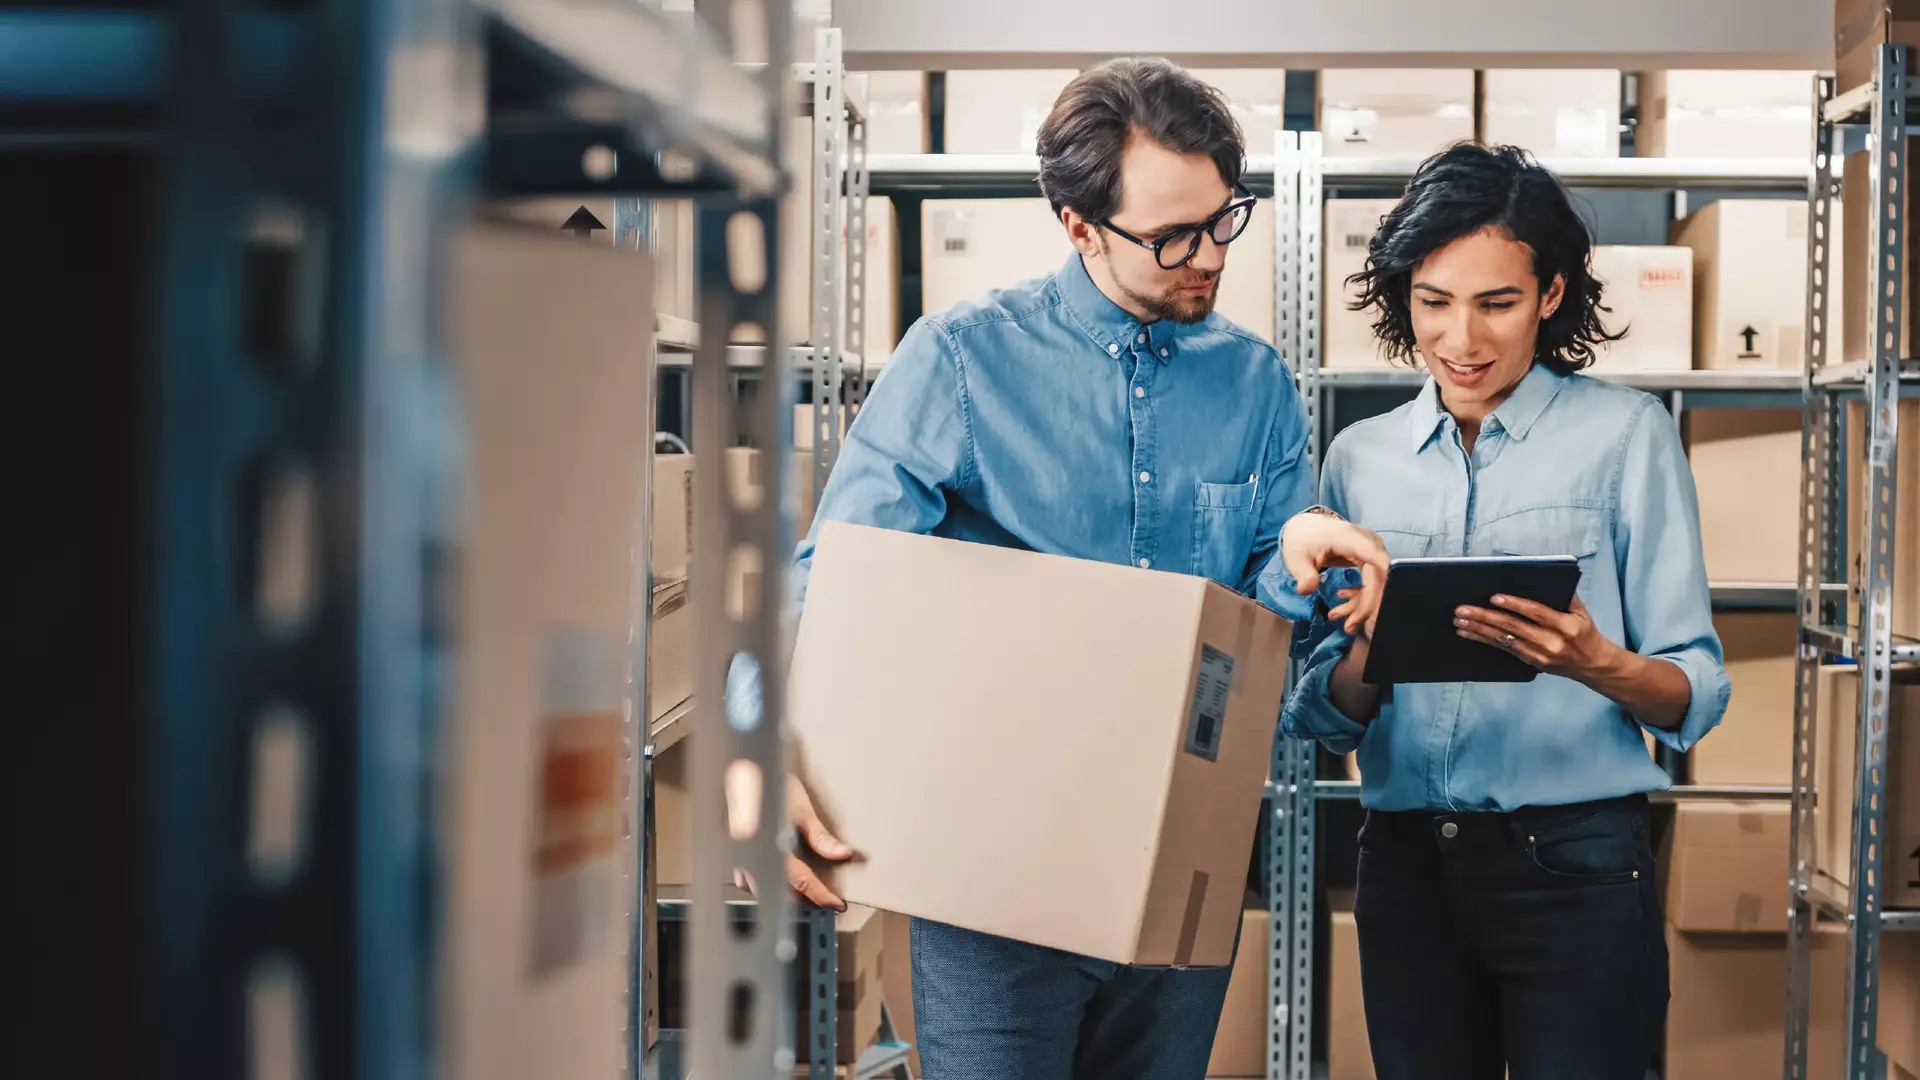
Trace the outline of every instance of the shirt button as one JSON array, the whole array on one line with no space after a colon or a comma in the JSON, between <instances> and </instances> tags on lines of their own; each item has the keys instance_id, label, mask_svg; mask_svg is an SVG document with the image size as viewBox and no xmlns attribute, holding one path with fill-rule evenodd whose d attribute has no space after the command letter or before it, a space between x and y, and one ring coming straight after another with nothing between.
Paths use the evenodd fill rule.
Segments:
<instances>
[{"instance_id":1,"label":"shirt button","mask_svg":"<svg viewBox=\"0 0 1920 1080\"><path fill-rule=\"evenodd\" d=\"M1143 484L1149 483L1151 480L1151 474L1143 470L1139 475L1139 482Z\"/></svg>"},{"instance_id":2,"label":"shirt button","mask_svg":"<svg viewBox=\"0 0 1920 1080\"><path fill-rule=\"evenodd\" d=\"M1146 397L1146 390L1142 387L1134 387L1134 395L1137 399Z\"/></svg>"},{"instance_id":3,"label":"shirt button","mask_svg":"<svg viewBox=\"0 0 1920 1080\"><path fill-rule=\"evenodd\" d=\"M1459 831L1459 826L1455 823L1450 821L1442 824L1440 831L1442 837L1451 839L1457 836Z\"/></svg>"},{"instance_id":4,"label":"shirt button","mask_svg":"<svg viewBox=\"0 0 1920 1080\"><path fill-rule=\"evenodd\" d=\"M1110 343L1106 348L1110 355L1117 355L1119 351L1119 345Z\"/></svg>"},{"instance_id":5,"label":"shirt button","mask_svg":"<svg viewBox=\"0 0 1920 1080\"><path fill-rule=\"evenodd\" d=\"M1166 358L1169 354L1169 350L1166 348L1162 348L1159 350L1159 354L1162 358Z\"/></svg>"},{"instance_id":6,"label":"shirt button","mask_svg":"<svg viewBox=\"0 0 1920 1080\"><path fill-rule=\"evenodd\" d=\"M1136 343L1143 344L1147 342L1147 335L1143 333L1137 334Z\"/></svg>"},{"instance_id":7,"label":"shirt button","mask_svg":"<svg viewBox=\"0 0 1920 1080\"><path fill-rule=\"evenodd\" d=\"M1138 561L1138 566L1143 569L1147 569L1150 568L1150 559L1143 558Z\"/></svg>"}]
</instances>

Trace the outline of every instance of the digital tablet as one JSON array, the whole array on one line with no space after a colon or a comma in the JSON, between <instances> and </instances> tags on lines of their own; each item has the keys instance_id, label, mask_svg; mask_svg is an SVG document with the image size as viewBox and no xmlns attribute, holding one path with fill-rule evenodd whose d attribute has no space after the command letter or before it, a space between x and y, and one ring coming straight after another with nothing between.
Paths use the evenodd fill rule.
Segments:
<instances>
[{"instance_id":1,"label":"digital tablet","mask_svg":"<svg viewBox=\"0 0 1920 1080\"><path fill-rule=\"evenodd\" d=\"M1539 674L1535 668L1503 649L1460 637L1454 624L1456 608L1465 605L1495 610L1490 599L1497 594L1525 598L1563 612L1570 607L1580 575L1576 557L1568 555L1392 559L1362 679L1372 685L1467 682L1527 682Z\"/></svg>"}]
</instances>

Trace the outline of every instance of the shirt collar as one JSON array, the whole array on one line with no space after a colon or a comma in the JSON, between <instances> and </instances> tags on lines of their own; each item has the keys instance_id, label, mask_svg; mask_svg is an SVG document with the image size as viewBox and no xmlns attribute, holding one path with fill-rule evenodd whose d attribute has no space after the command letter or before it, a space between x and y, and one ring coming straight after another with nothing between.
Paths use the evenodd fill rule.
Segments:
<instances>
[{"instance_id":1,"label":"shirt collar","mask_svg":"<svg viewBox=\"0 0 1920 1080\"><path fill-rule=\"evenodd\" d=\"M1099 349L1112 357L1136 346L1147 348L1154 357L1164 362L1169 359L1182 332L1202 329L1205 323L1188 326L1164 320L1145 325L1107 297L1092 280L1079 253L1074 251L1053 277L1069 316Z\"/></svg>"},{"instance_id":2,"label":"shirt collar","mask_svg":"<svg viewBox=\"0 0 1920 1080\"><path fill-rule=\"evenodd\" d=\"M1503 430L1519 440L1524 440L1568 378L1536 362L1510 394L1488 417L1497 430ZM1417 453L1431 441L1447 416L1441 404L1437 382L1430 375L1414 401L1409 432L1411 448Z\"/></svg>"}]
</instances>

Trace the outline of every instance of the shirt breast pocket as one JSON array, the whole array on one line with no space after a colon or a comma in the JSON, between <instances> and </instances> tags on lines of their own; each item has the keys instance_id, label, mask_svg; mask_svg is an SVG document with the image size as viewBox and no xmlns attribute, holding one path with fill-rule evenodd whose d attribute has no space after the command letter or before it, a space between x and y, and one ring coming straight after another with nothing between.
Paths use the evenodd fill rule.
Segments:
<instances>
[{"instance_id":1,"label":"shirt breast pocket","mask_svg":"<svg viewBox=\"0 0 1920 1080\"><path fill-rule=\"evenodd\" d=\"M1230 588L1238 589L1245 574L1255 538L1257 480L1232 484L1197 482L1194 507L1192 545L1194 574L1209 578Z\"/></svg>"},{"instance_id":2,"label":"shirt breast pocket","mask_svg":"<svg viewBox=\"0 0 1920 1080\"><path fill-rule=\"evenodd\" d=\"M1490 522L1484 527L1492 554L1513 556L1574 556L1578 561L1580 577L1576 593L1592 608L1591 593L1599 580L1596 571L1605 534L1604 513L1594 507L1554 506L1519 511Z\"/></svg>"}]
</instances>

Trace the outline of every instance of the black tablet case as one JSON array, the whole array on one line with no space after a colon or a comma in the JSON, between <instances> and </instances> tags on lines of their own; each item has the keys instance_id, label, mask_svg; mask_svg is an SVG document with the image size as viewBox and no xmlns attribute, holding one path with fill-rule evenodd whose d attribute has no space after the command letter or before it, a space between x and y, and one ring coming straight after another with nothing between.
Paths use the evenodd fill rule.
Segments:
<instances>
[{"instance_id":1,"label":"black tablet case","mask_svg":"<svg viewBox=\"0 0 1920 1080\"><path fill-rule=\"evenodd\" d=\"M1521 659L1499 648L1459 637L1453 621L1458 606L1469 605L1492 609L1491 597L1496 594L1516 595L1565 612L1570 606L1580 575L1574 556L1504 556L1492 557L1393 559L1362 679L1372 685L1469 682L1528 682L1539 672Z\"/></svg>"}]
</instances>

